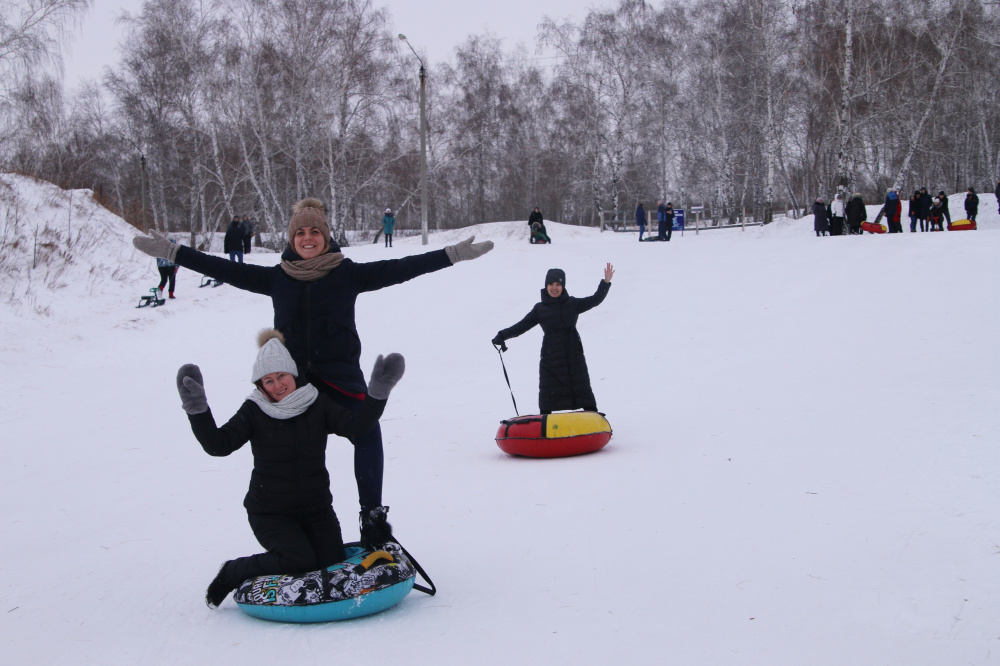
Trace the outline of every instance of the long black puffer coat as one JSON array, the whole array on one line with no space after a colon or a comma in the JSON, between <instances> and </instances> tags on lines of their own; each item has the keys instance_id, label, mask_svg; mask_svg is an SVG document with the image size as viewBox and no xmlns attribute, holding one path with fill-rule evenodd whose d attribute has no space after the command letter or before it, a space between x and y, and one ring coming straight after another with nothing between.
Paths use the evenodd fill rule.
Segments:
<instances>
[{"instance_id":1,"label":"long black puffer coat","mask_svg":"<svg viewBox=\"0 0 1000 666\"><path fill-rule=\"evenodd\" d=\"M267 267L238 263L215 257L181 246L174 261L184 267L244 290L271 296L274 310L274 326L284 334L287 348L298 368L300 377L316 376L342 389L360 393L367 389L360 365L361 343L355 320L355 304L359 294L397 284L452 265L444 249L392 260L358 263L346 258L324 277L311 283L291 278L279 265ZM287 247L281 259L294 261L301 258ZM340 250L333 245L331 252Z\"/></svg>"},{"instance_id":2,"label":"long black puffer coat","mask_svg":"<svg viewBox=\"0 0 1000 666\"><path fill-rule=\"evenodd\" d=\"M244 233L243 227L238 219L230 222L224 237L224 246L223 251L227 253L232 252L244 252L244 245L243 241Z\"/></svg>"},{"instance_id":3,"label":"long black puffer coat","mask_svg":"<svg viewBox=\"0 0 1000 666\"><path fill-rule=\"evenodd\" d=\"M578 316L602 303L612 285L602 280L593 296L582 298L570 297L565 289L558 298L551 297L545 288L541 289L541 301L518 323L499 332L497 337L503 340L519 336L539 324L544 332L539 367L539 408L542 413L549 413L553 411L581 409L597 411L596 401L593 394L581 339L576 328Z\"/></svg>"},{"instance_id":4,"label":"long black puffer coat","mask_svg":"<svg viewBox=\"0 0 1000 666\"><path fill-rule=\"evenodd\" d=\"M244 505L249 513L263 513L287 515L301 515L331 507L330 478L326 467L325 456L328 433L352 438L364 435L374 427L385 408L386 401L366 397L361 411L352 411L338 405L321 392L314 403L303 413L289 419L279 419L268 416L254 402L247 400L227 423L218 428L210 410L189 416L192 431L206 452L214 456L226 456L242 447L247 441L251 443L254 465Z\"/></svg>"}]
</instances>

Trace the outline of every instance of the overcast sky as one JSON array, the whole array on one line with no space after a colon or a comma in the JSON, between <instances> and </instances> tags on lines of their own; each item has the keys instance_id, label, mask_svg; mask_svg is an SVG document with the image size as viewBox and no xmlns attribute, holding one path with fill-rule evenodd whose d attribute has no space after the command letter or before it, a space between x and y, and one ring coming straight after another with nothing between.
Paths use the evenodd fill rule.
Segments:
<instances>
[{"instance_id":1,"label":"overcast sky","mask_svg":"<svg viewBox=\"0 0 1000 666\"><path fill-rule=\"evenodd\" d=\"M579 21L585 16L588 6L607 7L615 5L615 0L511 0L481 3L471 0L430 0L423 2L412 0L376 0L374 5L387 7L391 16L394 33L404 33L412 45L433 63L449 59L457 46L469 35L482 33L487 30L504 40L504 48L509 52L521 41L532 54L538 25L546 14L556 20L570 18ZM83 79L100 79L104 67L114 64L118 59L117 46L123 28L114 21L124 10L137 14L141 10L142 0L96 0L95 5L64 46L66 84L73 88Z\"/></svg>"}]
</instances>

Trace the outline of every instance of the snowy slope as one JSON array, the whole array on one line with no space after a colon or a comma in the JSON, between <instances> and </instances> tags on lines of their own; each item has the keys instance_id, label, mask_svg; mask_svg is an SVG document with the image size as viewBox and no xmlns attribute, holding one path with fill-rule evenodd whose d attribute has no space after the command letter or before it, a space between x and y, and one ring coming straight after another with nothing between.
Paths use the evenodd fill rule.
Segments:
<instances>
[{"instance_id":1,"label":"snowy slope","mask_svg":"<svg viewBox=\"0 0 1000 666\"><path fill-rule=\"evenodd\" d=\"M32 293L44 309L3 310L0 367L10 397L0 404L4 436L0 454L0 634L5 662L66 664L345 663L484 664L987 664L1000 648L998 480L998 264L1000 221L984 194L980 232L814 238L809 218L741 231L689 232L669 243L636 243L636 237L550 223L552 246L528 246L524 222L484 224L471 231L498 244L487 256L359 298L357 315L367 371L378 352L404 352L408 368L383 417L387 459L385 499L397 534L435 579L439 596L410 595L397 609L367 619L323 626L289 626L253 620L228 601L216 612L203 605L204 588L225 559L258 551L241 505L252 463L248 449L218 460L204 454L191 434L173 384L179 364L200 363L216 417L228 419L249 392L255 332L272 321L269 299L226 287L198 289L198 275L181 270L176 299L157 309L134 310L136 297L157 282L152 260L133 255L126 231L90 244L89 264L105 267L98 277ZM492 440L499 421L514 412L491 337L523 316L536 301L546 268L564 267L570 294L592 294L608 260L617 270L607 301L579 320L598 403L616 430L610 445L595 455L559 460L519 460L502 454ZM504 358L522 414L536 410L538 329L511 341ZM357 536L350 444L333 437L328 455L336 506L349 539ZM418 239L348 248L351 259L369 261L437 249L466 235L467 231L434 234L428 249ZM254 252L247 261L272 265L276 256ZM20 183L25 200L41 197L32 184Z\"/></svg>"}]
</instances>

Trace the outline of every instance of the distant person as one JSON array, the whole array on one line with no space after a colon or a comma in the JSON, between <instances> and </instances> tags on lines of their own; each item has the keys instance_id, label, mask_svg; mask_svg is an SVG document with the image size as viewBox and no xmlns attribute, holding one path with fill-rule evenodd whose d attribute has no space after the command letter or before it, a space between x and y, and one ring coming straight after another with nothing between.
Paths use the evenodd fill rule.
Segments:
<instances>
[{"instance_id":1,"label":"distant person","mask_svg":"<svg viewBox=\"0 0 1000 666\"><path fill-rule=\"evenodd\" d=\"M817 197L813 207L814 223L814 227L817 237L823 236L827 236L829 231L829 223L828 210L823 200L823 197Z\"/></svg>"},{"instance_id":2,"label":"distant person","mask_svg":"<svg viewBox=\"0 0 1000 666\"><path fill-rule=\"evenodd\" d=\"M943 213L948 225L949 223L950 226L951 222L948 197L943 190L939 192L938 197L941 200Z\"/></svg>"},{"instance_id":3,"label":"distant person","mask_svg":"<svg viewBox=\"0 0 1000 666\"><path fill-rule=\"evenodd\" d=\"M161 294L165 285L169 284L169 298L174 300L175 283L176 275L179 268L177 264L171 262L164 258L157 257L156 262L157 268L161 278L158 288ZM170 242L176 244L175 240L171 239Z\"/></svg>"},{"instance_id":4,"label":"distant person","mask_svg":"<svg viewBox=\"0 0 1000 666\"><path fill-rule=\"evenodd\" d=\"M1000 180L997 180L997 185L995 190L995 194L997 199L998 207L998 213L1000 213Z\"/></svg>"},{"instance_id":5,"label":"distant person","mask_svg":"<svg viewBox=\"0 0 1000 666\"><path fill-rule=\"evenodd\" d=\"M944 217L942 200L938 197L934 197L931 208L928 214L928 223L929 231L944 231L943 223Z\"/></svg>"},{"instance_id":6,"label":"distant person","mask_svg":"<svg viewBox=\"0 0 1000 666\"><path fill-rule=\"evenodd\" d=\"M858 235L862 234L861 224L867 220L867 211L860 192L855 192L852 198L845 206L845 212L850 234Z\"/></svg>"},{"instance_id":7,"label":"distant person","mask_svg":"<svg viewBox=\"0 0 1000 666\"><path fill-rule=\"evenodd\" d=\"M244 253L250 253L252 248L253 228L253 224L245 214L241 221L241 226L243 233L243 245Z\"/></svg>"},{"instance_id":8,"label":"distant person","mask_svg":"<svg viewBox=\"0 0 1000 666\"><path fill-rule=\"evenodd\" d=\"M908 212L908 216L910 220L910 231L915 233L918 220L918 210L920 206L920 190L914 190L909 199ZM921 231L925 231L923 227L927 224L925 220L921 220Z\"/></svg>"},{"instance_id":9,"label":"distant person","mask_svg":"<svg viewBox=\"0 0 1000 666\"><path fill-rule=\"evenodd\" d=\"M383 232L385 239L385 247L387 248L392 247L392 237L394 232L395 220L394 214L390 208L387 208L382 218Z\"/></svg>"},{"instance_id":10,"label":"distant person","mask_svg":"<svg viewBox=\"0 0 1000 666\"><path fill-rule=\"evenodd\" d=\"M890 189L887 194L886 200L883 207L884 214L887 221L888 229L888 233L902 233L902 228L900 219L901 211L901 204L897 193L894 189Z\"/></svg>"},{"instance_id":11,"label":"distant person","mask_svg":"<svg viewBox=\"0 0 1000 666\"><path fill-rule=\"evenodd\" d=\"M529 215L528 222L530 235L529 238L529 243L535 244L542 243L551 243L551 239L548 235L544 222L543 215L538 207L536 207Z\"/></svg>"},{"instance_id":12,"label":"distant person","mask_svg":"<svg viewBox=\"0 0 1000 666\"><path fill-rule=\"evenodd\" d=\"M529 214L528 223L529 227L536 222L543 223L543 216L540 211L539 207L535 207L533 211Z\"/></svg>"},{"instance_id":13,"label":"distant person","mask_svg":"<svg viewBox=\"0 0 1000 666\"><path fill-rule=\"evenodd\" d=\"M930 210L932 206L932 197L928 192L927 187L922 187L919 191L919 195L917 213L917 218L920 222L922 227L926 225Z\"/></svg>"},{"instance_id":14,"label":"distant person","mask_svg":"<svg viewBox=\"0 0 1000 666\"><path fill-rule=\"evenodd\" d=\"M244 235L239 216L234 215L232 221L230 222L224 237L224 252L228 253L230 261L243 263L244 258L244 254L243 250L244 246Z\"/></svg>"},{"instance_id":15,"label":"distant person","mask_svg":"<svg viewBox=\"0 0 1000 666\"><path fill-rule=\"evenodd\" d=\"M537 325L542 328L543 334L539 368L539 408L542 415L561 410L578 410L597 411L596 400L593 393L583 347L576 325L579 315L602 303L609 291L614 270L609 262L604 270L604 278L593 295L582 298L570 297L565 289L566 275L561 269L550 269L545 276L545 287L541 291L541 299L522 320L510 327L499 331L491 343L506 351L505 341L521 335Z\"/></svg>"},{"instance_id":16,"label":"distant person","mask_svg":"<svg viewBox=\"0 0 1000 666\"><path fill-rule=\"evenodd\" d=\"M644 208L642 202L639 202L636 209L635 214L636 225L639 227L639 241L642 241L646 226L646 213Z\"/></svg>"},{"instance_id":17,"label":"distant person","mask_svg":"<svg viewBox=\"0 0 1000 666\"><path fill-rule=\"evenodd\" d=\"M845 205L841 194L837 193L834 200L830 206L831 223L830 236L836 235L844 235Z\"/></svg>"},{"instance_id":18,"label":"distant person","mask_svg":"<svg viewBox=\"0 0 1000 666\"><path fill-rule=\"evenodd\" d=\"M675 217L674 209L672 207L672 202L669 202L665 205L664 218L661 229L661 236L660 240L670 241L672 236L672 230ZM665 228L666 233L664 238L662 230Z\"/></svg>"},{"instance_id":19,"label":"distant person","mask_svg":"<svg viewBox=\"0 0 1000 666\"><path fill-rule=\"evenodd\" d=\"M974 222L978 213L979 198L974 188L970 186L967 191L967 195L965 201L965 208L967 215L967 219Z\"/></svg>"}]
</instances>

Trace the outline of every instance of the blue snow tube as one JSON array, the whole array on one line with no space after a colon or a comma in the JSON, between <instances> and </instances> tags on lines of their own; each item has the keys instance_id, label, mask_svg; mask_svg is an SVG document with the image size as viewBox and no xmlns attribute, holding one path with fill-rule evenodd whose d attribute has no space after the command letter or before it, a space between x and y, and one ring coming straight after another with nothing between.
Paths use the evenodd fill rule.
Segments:
<instances>
[{"instance_id":1,"label":"blue snow tube","mask_svg":"<svg viewBox=\"0 0 1000 666\"><path fill-rule=\"evenodd\" d=\"M398 544L390 542L381 550L373 551L362 548L358 543L346 544L347 559L326 569L295 576L289 575L262 576L245 580L234 593L233 598L241 609L251 616L267 620L295 623L310 623L336 621L366 616L383 611L399 603L414 587L417 567Z\"/></svg>"}]
</instances>

